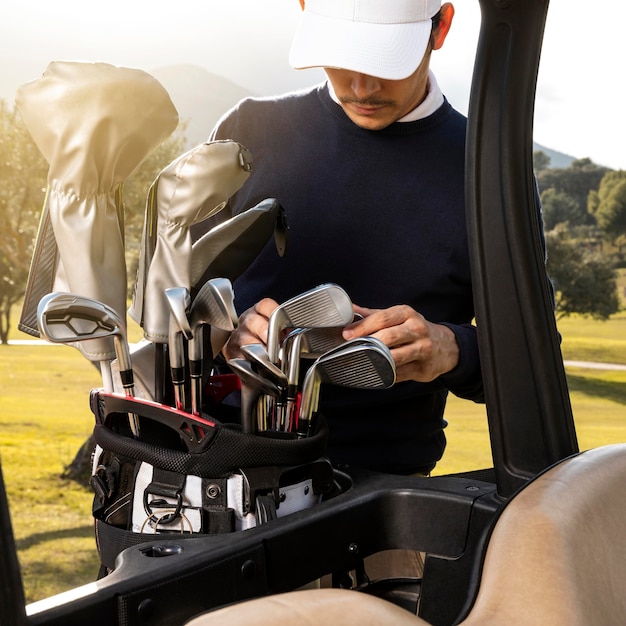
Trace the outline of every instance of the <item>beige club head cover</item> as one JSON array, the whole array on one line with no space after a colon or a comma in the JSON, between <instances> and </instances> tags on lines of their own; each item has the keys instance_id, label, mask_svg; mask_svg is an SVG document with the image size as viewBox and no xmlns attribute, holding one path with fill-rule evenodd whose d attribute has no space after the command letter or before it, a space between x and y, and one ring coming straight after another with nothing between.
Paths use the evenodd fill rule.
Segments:
<instances>
[{"instance_id":1,"label":"beige club head cover","mask_svg":"<svg viewBox=\"0 0 626 626\"><path fill-rule=\"evenodd\" d=\"M164 291L172 287L181 287L192 290L192 242L190 227L222 210L231 196L239 190L248 177L252 166L252 160L249 151L237 142L227 140L203 143L183 154L162 170L152 185L148 196L137 278L129 315L143 327L145 338L156 343L167 343L170 311Z\"/></svg>"},{"instance_id":2,"label":"beige club head cover","mask_svg":"<svg viewBox=\"0 0 626 626\"><path fill-rule=\"evenodd\" d=\"M177 128L178 114L167 92L157 80L141 70L118 67L103 63L52 62L41 78L23 85L17 92L16 103L28 130L49 164L47 201L40 224L20 326L21 330L37 336L36 309L40 298L52 291L68 291L98 300L112 307L123 319L127 304L127 287L122 208L119 195L121 183ZM78 347L92 361L110 360L115 357L112 340L83 341Z\"/></svg>"}]
</instances>

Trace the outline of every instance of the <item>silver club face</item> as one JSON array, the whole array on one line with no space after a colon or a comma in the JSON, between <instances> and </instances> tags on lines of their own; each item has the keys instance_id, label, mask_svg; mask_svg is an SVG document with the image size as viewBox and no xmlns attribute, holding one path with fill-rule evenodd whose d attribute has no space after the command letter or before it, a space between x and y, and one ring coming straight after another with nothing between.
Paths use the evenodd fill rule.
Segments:
<instances>
[{"instance_id":1,"label":"silver club face","mask_svg":"<svg viewBox=\"0 0 626 626\"><path fill-rule=\"evenodd\" d=\"M268 396L277 396L281 392L280 388L271 381L255 370L250 362L245 359L239 359L235 358L228 361L229 366L236 375L240 378L241 384L241 419L242 429L244 433L253 433L257 431L257 425L259 421L264 422L266 418L259 416L256 412L259 398L264 394ZM258 425L264 430L266 430L266 424L263 423Z\"/></svg>"},{"instance_id":2,"label":"silver club face","mask_svg":"<svg viewBox=\"0 0 626 626\"><path fill-rule=\"evenodd\" d=\"M131 368L130 355L127 344L125 327L122 320L114 310L106 304L90 298L69 293L53 292L43 297L38 306L37 318L39 329L43 337L52 343L64 344L111 337L115 340L117 358L121 370L127 370Z\"/></svg>"},{"instance_id":3,"label":"silver club face","mask_svg":"<svg viewBox=\"0 0 626 626\"><path fill-rule=\"evenodd\" d=\"M170 320L174 321L179 330L188 341L191 338L192 334L189 322L188 315L189 309L191 302L189 291L183 287L173 287L165 289L165 294L170 310Z\"/></svg>"},{"instance_id":4,"label":"silver club face","mask_svg":"<svg viewBox=\"0 0 626 626\"><path fill-rule=\"evenodd\" d=\"M234 303L234 291L230 280L223 278L215 278L205 282L194 298L190 312L190 320L192 331L195 325L202 323L227 331L233 331L238 326L238 319Z\"/></svg>"},{"instance_id":5,"label":"silver club face","mask_svg":"<svg viewBox=\"0 0 626 626\"><path fill-rule=\"evenodd\" d=\"M268 325L268 339L267 350L272 362L278 363L280 334L284 328L294 327L314 327L345 326L353 320L353 309L351 300L345 291L338 286L330 283L322 285L303 293L283 303L276 308L270 317Z\"/></svg>"},{"instance_id":6,"label":"silver club face","mask_svg":"<svg viewBox=\"0 0 626 626\"><path fill-rule=\"evenodd\" d=\"M240 349L245 359L256 366L265 376L277 385L282 386L287 386L287 375L282 369L272 362L265 348L260 344L245 344Z\"/></svg>"},{"instance_id":7,"label":"silver club face","mask_svg":"<svg viewBox=\"0 0 626 626\"><path fill-rule=\"evenodd\" d=\"M203 372L208 364L213 362L213 351L207 356L205 364L204 343L204 334L212 328L229 333L237 327L238 320L234 304L234 293L230 280L221 278L214 278L203 284L194 298L189 311L189 318L191 329L191 337L188 342L190 373L192 392L192 412L200 415L202 404L202 380Z\"/></svg>"},{"instance_id":8,"label":"silver club face","mask_svg":"<svg viewBox=\"0 0 626 626\"><path fill-rule=\"evenodd\" d=\"M356 341L350 341L317 359L307 372L303 384L301 405L298 420L298 433L302 436L306 436L310 430L311 422L318 407L321 383L325 382L346 387L368 389L383 389L394 385L396 376L395 364L388 348L381 342L372 338L363 338Z\"/></svg>"},{"instance_id":9,"label":"silver club face","mask_svg":"<svg viewBox=\"0 0 626 626\"><path fill-rule=\"evenodd\" d=\"M127 340L125 326L117 312L104 303L82 296L67 293L55 292L43 297L39 302L37 314L38 325L42 336L52 343L69 343L109 337L113 337L120 375L126 394L131 397L134 393L134 380L129 346ZM130 428L134 436L138 438L140 434L139 417L131 413L129 417Z\"/></svg>"},{"instance_id":10,"label":"silver club face","mask_svg":"<svg viewBox=\"0 0 626 626\"><path fill-rule=\"evenodd\" d=\"M208 326L229 332L234 330L238 324L237 314L234 305L234 293L230 279L216 278L208 281L200 288L192 303L189 316L192 336L189 345L190 360L197 360L203 359L201 330L203 326Z\"/></svg>"}]
</instances>

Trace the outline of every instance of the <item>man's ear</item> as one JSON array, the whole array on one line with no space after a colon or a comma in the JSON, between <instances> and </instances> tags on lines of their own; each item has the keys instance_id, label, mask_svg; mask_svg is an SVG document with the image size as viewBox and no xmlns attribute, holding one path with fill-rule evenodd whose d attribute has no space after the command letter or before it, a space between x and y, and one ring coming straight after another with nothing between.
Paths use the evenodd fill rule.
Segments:
<instances>
[{"instance_id":1,"label":"man's ear","mask_svg":"<svg viewBox=\"0 0 626 626\"><path fill-rule=\"evenodd\" d=\"M453 5L448 2L441 6L439 23L437 29L433 31L432 36L433 46L433 50L441 49L451 26L455 11ZM301 0L302 4L305 0Z\"/></svg>"}]
</instances>

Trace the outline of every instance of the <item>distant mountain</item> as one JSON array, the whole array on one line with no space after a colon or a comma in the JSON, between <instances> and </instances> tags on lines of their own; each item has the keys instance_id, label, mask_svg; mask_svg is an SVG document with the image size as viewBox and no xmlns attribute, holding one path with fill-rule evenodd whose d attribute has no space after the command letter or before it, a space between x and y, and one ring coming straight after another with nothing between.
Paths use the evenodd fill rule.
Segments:
<instances>
[{"instance_id":1,"label":"distant mountain","mask_svg":"<svg viewBox=\"0 0 626 626\"><path fill-rule=\"evenodd\" d=\"M178 111L180 119L188 122L186 133L188 147L192 147L207 140L209 134L216 123L223 114L240 100L255 94L223 77L211 73L200 67L192 65L177 65L158 68L150 72L163 86L168 92Z\"/></svg>"},{"instance_id":2,"label":"distant mountain","mask_svg":"<svg viewBox=\"0 0 626 626\"><path fill-rule=\"evenodd\" d=\"M533 152L541 151L550 158L550 168L567 169L575 159L577 158L545 147L535 142L533 145Z\"/></svg>"},{"instance_id":3,"label":"distant mountain","mask_svg":"<svg viewBox=\"0 0 626 626\"><path fill-rule=\"evenodd\" d=\"M186 133L188 147L192 147L206 140L215 124L224 113L242 99L256 94L247 89L221 76L213 74L198 66L192 65L174 65L151 70L151 74L165 87L178 111L181 119L188 121ZM550 168L567 168L576 158L534 143L533 151L543 151L550 159Z\"/></svg>"}]
</instances>

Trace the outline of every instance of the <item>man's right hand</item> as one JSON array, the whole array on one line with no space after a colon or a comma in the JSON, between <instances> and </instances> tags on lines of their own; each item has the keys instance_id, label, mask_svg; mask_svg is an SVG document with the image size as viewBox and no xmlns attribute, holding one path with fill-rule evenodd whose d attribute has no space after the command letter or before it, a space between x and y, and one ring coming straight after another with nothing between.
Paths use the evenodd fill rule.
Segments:
<instances>
[{"instance_id":1,"label":"man's right hand","mask_svg":"<svg viewBox=\"0 0 626 626\"><path fill-rule=\"evenodd\" d=\"M265 298L249 309L242 314L239 319L238 328L232 332L229 339L222 350L226 360L241 357L240 347L247 344L260 343L266 347L269 317L279 304L271 298Z\"/></svg>"}]
</instances>

